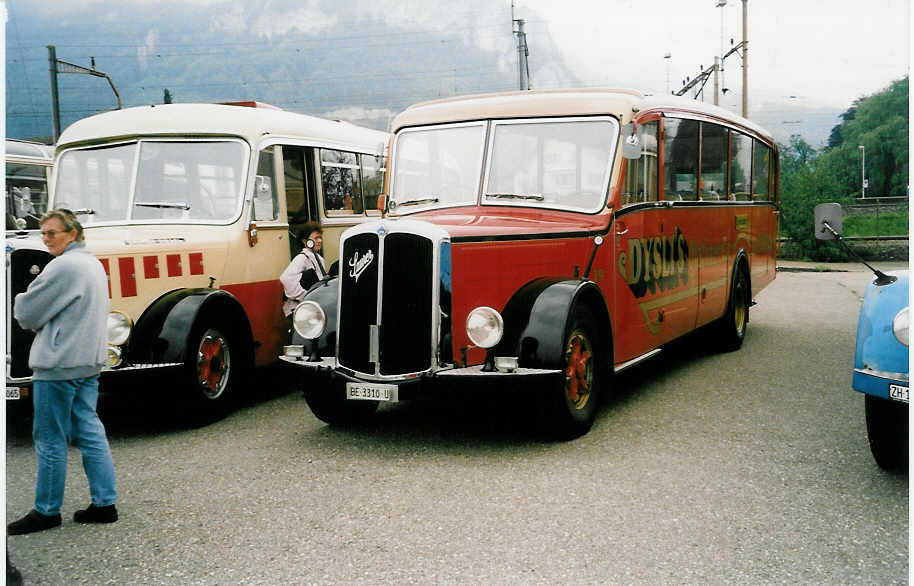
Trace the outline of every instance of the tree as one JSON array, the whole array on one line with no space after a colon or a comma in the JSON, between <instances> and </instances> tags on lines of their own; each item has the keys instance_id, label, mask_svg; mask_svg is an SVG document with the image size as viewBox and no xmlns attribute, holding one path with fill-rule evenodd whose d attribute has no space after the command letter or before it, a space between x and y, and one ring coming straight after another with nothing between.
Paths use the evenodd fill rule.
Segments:
<instances>
[{"instance_id":1,"label":"tree","mask_svg":"<svg viewBox=\"0 0 914 586\"><path fill-rule=\"evenodd\" d=\"M163 101L164 104L169 104L173 103L172 95L169 89L165 88L164 90Z\"/></svg>"}]
</instances>

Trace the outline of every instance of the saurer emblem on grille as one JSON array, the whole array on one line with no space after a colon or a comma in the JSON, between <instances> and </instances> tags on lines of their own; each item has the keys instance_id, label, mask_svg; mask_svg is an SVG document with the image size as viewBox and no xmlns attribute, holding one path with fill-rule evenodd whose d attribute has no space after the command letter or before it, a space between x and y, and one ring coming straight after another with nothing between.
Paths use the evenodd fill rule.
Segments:
<instances>
[{"instance_id":1,"label":"saurer emblem on grille","mask_svg":"<svg viewBox=\"0 0 914 586\"><path fill-rule=\"evenodd\" d=\"M354 253L352 258L347 264L352 268L349 272L349 276L354 278L357 284L359 276L370 266L374 259L374 253L370 250L362 256L360 256L358 250Z\"/></svg>"}]
</instances>

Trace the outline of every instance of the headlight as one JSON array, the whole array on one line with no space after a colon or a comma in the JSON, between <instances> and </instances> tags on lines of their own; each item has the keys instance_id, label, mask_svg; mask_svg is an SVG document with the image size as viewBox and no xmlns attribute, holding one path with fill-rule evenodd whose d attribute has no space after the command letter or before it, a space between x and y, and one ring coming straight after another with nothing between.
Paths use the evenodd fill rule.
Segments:
<instances>
[{"instance_id":1,"label":"headlight","mask_svg":"<svg viewBox=\"0 0 914 586\"><path fill-rule=\"evenodd\" d=\"M113 311L108 314L107 323L107 339L109 344L116 346L120 346L126 343L130 336L132 328L132 322L128 316L118 311Z\"/></svg>"},{"instance_id":2,"label":"headlight","mask_svg":"<svg viewBox=\"0 0 914 586\"><path fill-rule=\"evenodd\" d=\"M905 346L909 346L909 307L906 307L897 313L893 320L893 332L897 340Z\"/></svg>"},{"instance_id":3,"label":"headlight","mask_svg":"<svg viewBox=\"0 0 914 586\"><path fill-rule=\"evenodd\" d=\"M293 317L293 324L297 333L306 339L312 340L317 338L325 331L326 323L326 315L323 309L316 302L310 301L304 301L294 310Z\"/></svg>"},{"instance_id":4,"label":"headlight","mask_svg":"<svg viewBox=\"0 0 914 586\"><path fill-rule=\"evenodd\" d=\"M467 334L473 344L479 347L486 348L490 348L494 346L501 340L504 329L503 319L497 311L489 307L478 307L471 311L467 318L466 325Z\"/></svg>"}]
</instances>

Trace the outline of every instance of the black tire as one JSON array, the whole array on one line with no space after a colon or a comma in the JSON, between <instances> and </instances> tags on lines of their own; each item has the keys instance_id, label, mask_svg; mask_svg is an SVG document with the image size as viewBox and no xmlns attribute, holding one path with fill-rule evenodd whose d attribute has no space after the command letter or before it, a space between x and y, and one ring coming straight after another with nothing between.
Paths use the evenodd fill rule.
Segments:
<instances>
[{"instance_id":1,"label":"black tire","mask_svg":"<svg viewBox=\"0 0 914 586\"><path fill-rule=\"evenodd\" d=\"M902 404L865 394L865 415L867 432L871 453L878 466L886 470L892 471L905 470L908 466L909 451L908 440L908 405Z\"/></svg>"},{"instance_id":2,"label":"black tire","mask_svg":"<svg viewBox=\"0 0 914 586\"><path fill-rule=\"evenodd\" d=\"M735 271L725 314L716 324L717 336L720 349L724 352L734 351L740 349L745 338L749 320L749 306L751 293L749 287L749 281L743 265L738 265Z\"/></svg>"},{"instance_id":3,"label":"black tire","mask_svg":"<svg viewBox=\"0 0 914 586\"><path fill-rule=\"evenodd\" d=\"M186 396L189 402L192 417L217 418L225 415L237 406L241 388L248 372L250 359L247 355L249 345L245 346L236 331L221 324L217 325L214 320L202 315L195 324L191 332L185 363L187 382Z\"/></svg>"},{"instance_id":4,"label":"black tire","mask_svg":"<svg viewBox=\"0 0 914 586\"><path fill-rule=\"evenodd\" d=\"M601 402L605 356L596 333L595 326L597 322L589 308L577 307L571 317L568 329L564 336L563 365L565 373L562 382L544 393L540 410L540 424L546 434L556 439L568 440L580 437L590 430Z\"/></svg>"},{"instance_id":5,"label":"black tire","mask_svg":"<svg viewBox=\"0 0 914 586\"><path fill-rule=\"evenodd\" d=\"M316 417L325 423L333 426L350 427L362 425L370 420L378 408L378 403L374 401L354 401L345 399L345 384L337 383L335 384L312 384L304 389L304 395L308 405Z\"/></svg>"}]
</instances>

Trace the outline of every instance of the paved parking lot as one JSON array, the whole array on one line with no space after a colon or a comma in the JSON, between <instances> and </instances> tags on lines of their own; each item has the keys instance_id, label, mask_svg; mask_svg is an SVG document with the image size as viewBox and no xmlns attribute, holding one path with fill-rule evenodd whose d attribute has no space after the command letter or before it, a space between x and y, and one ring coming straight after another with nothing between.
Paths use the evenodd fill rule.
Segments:
<instances>
[{"instance_id":1,"label":"paved parking lot","mask_svg":"<svg viewBox=\"0 0 914 586\"><path fill-rule=\"evenodd\" d=\"M103 410L118 473L121 520L112 526L79 526L68 519L89 499L77 452L72 450L62 528L8 539L9 553L29 584L284 584L905 584L908 576L908 476L882 472L869 455L863 417L863 397L850 389L856 317L867 274L853 264L847 272L784 272L758 297L744 349L727 355L709 352L706 338L694 336L617 380L617 395L606 403L589 435L572 442L550 443L532 436L524 421L521 395L383 406L372 426L358 430L333 429L315 419L299 393L283 391L276 377L263 377L260 398L223 420L198 428L181 428L151 400L133 397L110 402ZM7 518L17 518L32 505L35 462L28 430L13 426L7 432Z\"/></svg>"}]
</instances>

